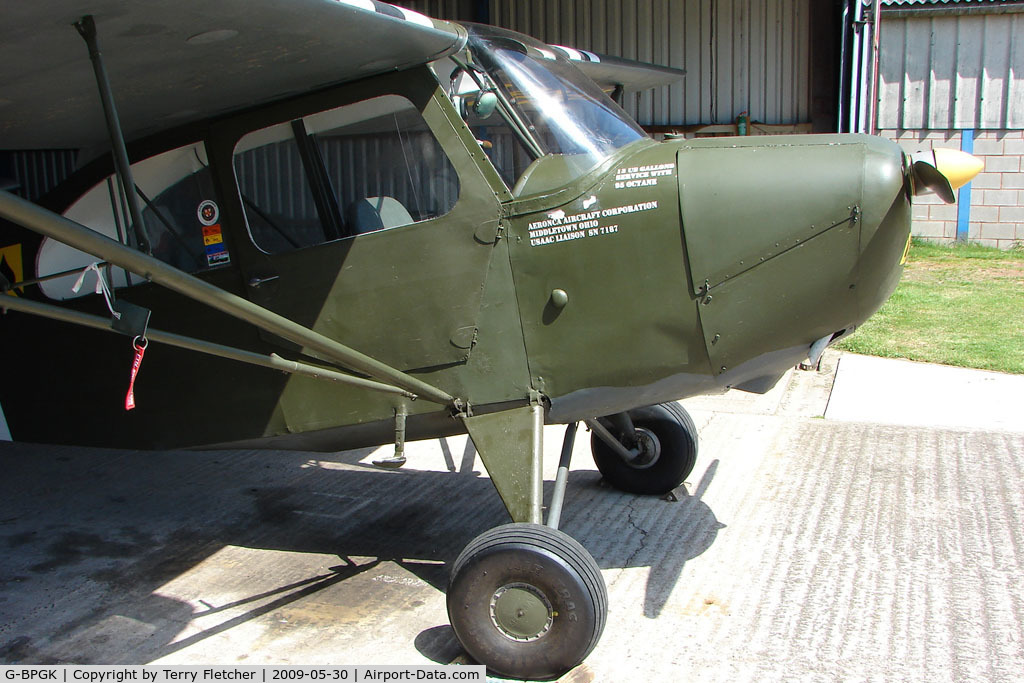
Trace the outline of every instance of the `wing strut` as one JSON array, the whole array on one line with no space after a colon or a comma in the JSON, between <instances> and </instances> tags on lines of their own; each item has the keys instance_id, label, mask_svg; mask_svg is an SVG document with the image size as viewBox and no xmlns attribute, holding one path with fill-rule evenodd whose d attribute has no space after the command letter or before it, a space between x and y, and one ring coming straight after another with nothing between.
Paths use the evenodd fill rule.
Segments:
<instances>
[{"instance_id":1,"label":"wing strut","mask_svg":"<svg viewBox=\"0 0 1024 683\"><path fill-rule=\"evenodd\" d=\"M343 383L368 390L400 395L415 400L417 395L395 386L338 372L334 370L284 358L276 354L266 355L197 339L186 336L148 328L145 335L148 340L173 346L280 371L289 374L296 374ZM13 296L0 296L0 311L12 310L110 332L115 332L108 319L62 307Z\"/></svg>"},{"instance_id":2,"label":"wing strut","mask_svg":"<svg viewBox=\"0 0 1024 683\"><path fill-rule=\"evenodd\" d=\"M117 175L121 191L126 198L137 241L141 250L148 254L153 254L147 233L133 179L118 115L101 53L99 49L95 24L92 15L87 15L73 25L87 44L93 66L110 138Z\"/></svg>"},{"instance_id":3,"label":"wing strut","mask_svg":"<svg viewBox=\"0 0 1024 683\"><path fill-rule=\"evenodd\" d=\"M449 405L461 411L463 403L446 392L258 305L179 270L153 257L127 246L5 191L0 191L0 216L18 225L56 240L141 276L146 279L256 326L265 331L310 349L332 362L391 384L438 404Z\"/></svg>"}]
</instances>

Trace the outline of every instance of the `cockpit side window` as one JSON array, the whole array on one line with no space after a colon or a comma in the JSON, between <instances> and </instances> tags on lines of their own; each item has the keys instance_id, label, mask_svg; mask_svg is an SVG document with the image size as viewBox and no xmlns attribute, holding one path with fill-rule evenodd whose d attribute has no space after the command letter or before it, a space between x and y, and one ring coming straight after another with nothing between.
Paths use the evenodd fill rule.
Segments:
<instances>
[{"instance_id":1,"label":"cockpit side window","mask_svg":"<svg viewBox=\"0 0 1024 683\"><path fill-rule=\"evenodd\" d=\"M253 243L266 252L279 253L361 234L417 223L447 214L458 200L459 184L455 170L414 105L402 96L387 95L251 132L240 139L234 153L235 172Z\"/></svg>"},{"instance_id":2,"label":"cockpit side window","mask_svg":"<svg viewBox=\"0 0 1024 683\"><path fill-rule=\"evenodd\" d=\"M275 253L319 244L327 239L320 221L312 191L291 126L286 123L249 134L239 143L234 156L234 168L251 236L256 244L265 251Z\"/></svg>"},{"instance_id":3,"label":"cockpit side window","mask_svg":"<svg viewBox=\"0 0 1024 683\"><path fill-rule=\"evenodd\" d=\"M468 46L465 52L437 62L434 67L439 78L450 72L451 85L447 91L515 197L552 191L588 174L625 147L646 137L641 128L592 81L577 69L562 55L536 40L489 26L470 25ZM498 106L484 106L485 115L496 111L498 115L478 117L486 120L474 121L474 101L481 102L486 97L498 102ZM488 134L500 139L500 146L492 140L488 151Z\"/></svg>"},{"instance_id":4,"label":"cockpit side window","mask_svg":"<svg viewBox=\"0 0 1024 683\"><path fill-rule=\"evenodd\" d=\"M439 81L444 85L447 94L490 161L508 188L514 187L517 180L537 156L524 144L521 134L514 129L507 113L499 106L481 104L490 96L493 102L498 102L494 90L489 88L484 74L453 58L446 58L433 63L431 67Z\"/></svg>"},{"instance_id":5,"label":"cockpit side window","mask_svg":"<svg viewBox=\"0 0 1024 683\"><path fill-rule=\"evenodd\" d=\"M492 115L486 118L480 117L470 107L463 116L474 136L508 187L512 188L534 159L520 138L505 119L498 115Z\"/></svg>"},{"instance_id":6,"label":"cockpit side window","mask_svg":"<svg viewBox=\"0 0 1024 683\"><path fill-rule=\"evenodd\" d=\"M477 139L482 145L488 157L508 187L512 189L533 160L514 132L503 122L485 126L471 127Z\"/></svg>"}]
</instances>

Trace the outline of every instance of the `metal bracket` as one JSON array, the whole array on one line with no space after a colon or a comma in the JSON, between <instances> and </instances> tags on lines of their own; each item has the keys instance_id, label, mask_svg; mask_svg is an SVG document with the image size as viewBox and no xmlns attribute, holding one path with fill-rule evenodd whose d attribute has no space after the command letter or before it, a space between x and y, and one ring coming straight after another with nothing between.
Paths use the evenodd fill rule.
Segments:
<instances>
[{"instance_id":1,"label":"metal bracket","mask_svg":"<svg viewBox=\"0 0 1024 683\"><path fill-rule=\"evenodd\" d=\"M514 522L542 523L543 481L543 441L544 411L542 405L534 404L524 407L462 419L486 469L506 508Z\"/></svg>"},{"instance_id":2,"label":"metal bracket","mask_svg":"<svg viewBox=\"0 0 1024 683\"><path fill-rule=\"evenodd\" d=\"M405 454L406 426L407 410L404 405L396 409L395 414L395 449L394 454L390 457L378 459L372 462L375 466L387 469L397 469L403 466L407 461Z\"/></svg>"},{"instance_id":3,"label":"metal bracket","mask_svg":"<svg viewBox=\"0 0 1024 683\"><path fill-rule=\"evenodd\" d=\"M703 285L700 289L699 296L703 305L707 305L711 302L713 297L709 294L710 286L709 280L706 278Z\"/></svg>"},{"instance_id":4,"label":"metal bracket","mask_svg":"<svg viewBox=\"0 0 1024 683\"><path fill-rule=\"evenodd\" d=\"M451 409L451 417L458 419L463 419L467 417L472 417L473 413L471 404L458 398L452 400Z\"/></svg>"}]
</instances>

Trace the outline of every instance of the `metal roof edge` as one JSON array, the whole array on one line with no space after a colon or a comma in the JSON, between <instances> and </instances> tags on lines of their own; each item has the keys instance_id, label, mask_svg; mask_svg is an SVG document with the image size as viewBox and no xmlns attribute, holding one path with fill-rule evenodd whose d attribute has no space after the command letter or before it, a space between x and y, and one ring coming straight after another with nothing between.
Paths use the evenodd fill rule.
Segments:
<instances>
[{"instance_id":1,"label":"metal roof edge","mask_svg":"<svg viewBox=\"0 0 1024 683\"><path fill-rule=\"evenodd\" d=\"M880 9L883 16L893 18L921 16L959 16L977 14L1007 14L1024 13L1024 2L1013 0L1006 2L995 0L976 2L952 0L887 0L880 5Z\"/></svg>"}]
</instances>

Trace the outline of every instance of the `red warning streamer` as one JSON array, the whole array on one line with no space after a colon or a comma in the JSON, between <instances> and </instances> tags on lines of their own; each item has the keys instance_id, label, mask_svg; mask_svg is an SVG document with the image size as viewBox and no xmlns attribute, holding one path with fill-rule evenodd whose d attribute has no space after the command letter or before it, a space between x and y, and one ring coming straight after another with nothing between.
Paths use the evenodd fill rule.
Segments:
<instances>
[{"instance_id":1,"label":"red warning streamer","mask_svg":"<svg viewBox=\"0 0 1024 683\"><path fill-rule=\"evenodd\" d=\"M136 404L134 394L134 386L136 378L144 356L145 351L148 345L148 339L136 337L133 341L133 346L135 350L135 356L132 364L130 382L127 394L125 400L125 410L129 411L135 408Z\"/></svg>"}]
</instances>

